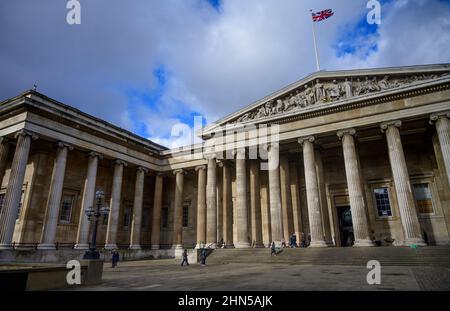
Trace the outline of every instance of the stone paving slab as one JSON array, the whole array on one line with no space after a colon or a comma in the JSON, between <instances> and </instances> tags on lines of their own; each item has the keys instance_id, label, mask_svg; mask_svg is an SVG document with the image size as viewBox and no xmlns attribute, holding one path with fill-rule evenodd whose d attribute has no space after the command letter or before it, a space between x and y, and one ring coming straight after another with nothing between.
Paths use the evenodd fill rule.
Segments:
<instances>
[{"instance_id":1,"label":"stone paving slab","mask_svg":"<svg viewBox=\"0 0 450 311\"><path fill-rule=\"evenodd\" d=\"M179 261L171 259L167 260L158 260L131 262L121 262L117 268L104 267L103 284L97 286L76 288L76 290L138 290L213 291L241 291L245 290L268 291L306 290L319 291L389 291L393 290L406 291L433 290L450 290L450 268L430 267L381 266L381 285L367 285L366 277L369 270L364 266L330 266L275 264L242 264L238 263L220 264L201 266L197 264L181 267Z\"/></svg>"}]
</instances>

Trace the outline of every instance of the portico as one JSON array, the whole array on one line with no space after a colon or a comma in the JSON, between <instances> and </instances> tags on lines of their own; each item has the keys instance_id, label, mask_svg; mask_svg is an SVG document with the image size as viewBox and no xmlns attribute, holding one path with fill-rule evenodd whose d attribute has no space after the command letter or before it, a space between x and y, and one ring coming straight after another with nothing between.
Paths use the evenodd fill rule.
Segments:
<instances>
[{"instance_id":1,"label":"portico","mask_svg":"<svg viewBox=\"0 0 450 311\"><path fill-rule=\"evenodd\" d=\"M450 65L414 66L414 67L315 73L205 128L201 134L205 143L171 150L102 121L33 91L5 101L0 105L0 174L2 181L0 193L0 249L7 249L33 243L41 250L55 250L58 245L73 244L75 249L87 249L92 229L83 211L94 204L94 192L99 189L104 191L111 210L109 217L100 221L98 241L106 248L148 249L207 247L226 247L245 248L289 244L294 234L299 245L302 240L311 247L395 245L449 244L450 202ZM328 87L335 89L336 83L343 91L337 96L327 96Z\"/></svg>"}]
</instances>

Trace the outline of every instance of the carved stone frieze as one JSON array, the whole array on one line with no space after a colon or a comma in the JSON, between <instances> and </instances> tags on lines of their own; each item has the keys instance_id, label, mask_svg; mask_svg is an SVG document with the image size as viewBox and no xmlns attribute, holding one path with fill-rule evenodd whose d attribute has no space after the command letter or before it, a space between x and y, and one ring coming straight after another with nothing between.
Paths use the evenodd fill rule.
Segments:
<instances>
[{"instance_id":1,"label":"carved stone frieze","mask_svg":"<svg viewBox=\"0 0 450 311\"><path fill-rule=\"evenodd\" d=\"M380 92L425 82L441 77L450 75L450 73L439 74L425 74L405 76L396 76L390 77L389 75L379 76L366 76L329 80L317 79L299 87L295 90L278 98L271 99L261 105L233 120L228 124L234 124L292 112L299 111L307 107L320 104L333 103L339 101L362 96L373 93Z\"/></svg>"}]
</instances>

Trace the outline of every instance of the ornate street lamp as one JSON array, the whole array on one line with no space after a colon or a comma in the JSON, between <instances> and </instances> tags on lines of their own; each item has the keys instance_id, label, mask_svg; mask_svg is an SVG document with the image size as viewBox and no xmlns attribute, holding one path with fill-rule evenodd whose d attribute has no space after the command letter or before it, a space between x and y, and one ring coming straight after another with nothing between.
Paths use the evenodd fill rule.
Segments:
<instances>
[{"instance_id":1,"label":"ornate street lamp","mask_svg":"<svg viewBox=\"0 0 450 311\"><path fill-rule=\"evenodd\" d=\"M84 254L84 259L99 259L100 255L96 248L96 242L97 232L99 220L101 216L108 215L110 210L107 204L104 203L104 198L105 196L103 191L99 190L95 193L96 208L95 209L90 205L85 211L86 216L87 216L89 221L94 221L94 225L92 239L89 250Z\"/></svg>"}]
</instances>

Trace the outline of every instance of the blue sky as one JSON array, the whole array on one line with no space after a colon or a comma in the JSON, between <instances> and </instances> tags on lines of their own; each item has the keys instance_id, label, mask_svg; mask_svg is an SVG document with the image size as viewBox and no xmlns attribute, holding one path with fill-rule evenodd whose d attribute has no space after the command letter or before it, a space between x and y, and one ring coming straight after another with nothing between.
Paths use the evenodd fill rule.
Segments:
<instances>
[{"instance_id":1,"label":"blue sky","mask_svg":"<svg viewBox=\"0 0 450 311\"><path fill-rule=\"evenodd\" d=\"M67 25L66 20L66 0L1 0L0 8L0 99L12 97L38 83L38 90L51 97L169 147L194 142L190 137L173 137L172 132L174 125L182 123L194 127L194 116L201 115L206 123L213 122L315 71L314 51L312 43L310 8L316 11L331 8L336 12L334 16L316 25L321 64L324 70L365 68L450 62L450 0L396 0L382 1L381 25L369 25L366 21L367 9L365 0L332 1L328 0L135 0L125 3L119 0L81 1L82 25Z\"/></svg>"}]
</instances>

